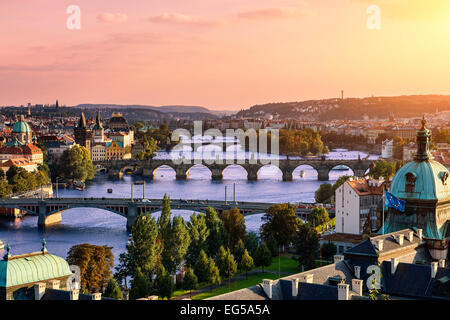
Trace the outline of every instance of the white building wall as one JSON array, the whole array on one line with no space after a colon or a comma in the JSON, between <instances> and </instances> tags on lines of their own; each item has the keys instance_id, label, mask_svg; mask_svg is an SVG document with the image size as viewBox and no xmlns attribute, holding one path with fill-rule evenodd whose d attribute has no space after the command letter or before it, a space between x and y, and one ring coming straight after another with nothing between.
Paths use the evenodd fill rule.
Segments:
<instances>
[{"instance_id":1,"label":"white building wall","mask_svg":"<svg viewBox=\"0 0 450 320\"><path fill-rule=\"evenodd\" d=\"M335 192L335 199L336 225L335 229L337 233L360 234L360 198L358 194L353 190L347 182L338 188Z\"/></svg>"}]
</instances>

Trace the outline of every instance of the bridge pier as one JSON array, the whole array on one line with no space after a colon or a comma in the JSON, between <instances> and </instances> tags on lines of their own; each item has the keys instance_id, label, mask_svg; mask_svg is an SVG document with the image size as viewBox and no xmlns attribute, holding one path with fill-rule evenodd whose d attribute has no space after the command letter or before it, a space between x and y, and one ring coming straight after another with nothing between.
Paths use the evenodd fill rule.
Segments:
<instances>
[{"instance_id":1,"label":"bridge pier","mask_svg":"<svg viewBox=\"0 0 450 320\"><path fill-rule=\"evenodd\" d=\"M153 179L154 177L154 170L152 169L147 168L143 168L142 171L142 175L145 177L149 177L147 178Z\"/></svg>"},{"instance_id":2,"label":"bridge pier","mask_svg":"<svg viewBox=\"0 0 450 320\"><path fill-rule=\"evenodd\" d=\"M325 169L319 169L318 172L318 180L321 181L328 181L329 179L329 169L327 168Z\"/></svg>"},{"instance_id":3,"label":"bridge pier","mask_svg":"<svg viewBox=\"0 0 450 320\"><path fill-rule=\"evenodd\" d=\"M223 170L221 169L211 169L212 176L212 180L222 180L223 178Z\"/></svg>"},{"instance_id":4,"label":"bridge pier","mask_svg":"<svg viewBox=\"0 0 450 320\"><path fill-rule=\"evenodd\" d=\"M258 180L257 171L255 170L247 170L247 179L250 181L256 181Z\"/></svg>"},{"instance_id":5,"label":"bridge pier","mask_svg":"<svg viewBox=\"0 0 450 320\"><path fill-rule=\"evenodd\" d=\"M61 212L58 212L48 216L46 215L47 208L45 204L41 204L40 203L39 208L38 227L41 228L52 225L57 224L62 222L62 219Z\"/></svg>"},{"instance_id":6,"label":"bridge pier","mask_svg":"<svg viewBox=\"0 0 450 320\"><path fill-rule=\"evenodd\" d=\"M367 170L361 169L354 169L354 175L357 177L364 177L366 174L365 175L366 171Z\"/></svg>"},{"instance_id":7,"label":"bridge pier","mask_svg":"<svg viewBox=\"0 0 450 320\"><path fill-rule=\"evenodd\" d=\"M283 181L293 181L293 170L286 170L286 169L282 171L283 175Z\"/></svg>"}]
</instances>

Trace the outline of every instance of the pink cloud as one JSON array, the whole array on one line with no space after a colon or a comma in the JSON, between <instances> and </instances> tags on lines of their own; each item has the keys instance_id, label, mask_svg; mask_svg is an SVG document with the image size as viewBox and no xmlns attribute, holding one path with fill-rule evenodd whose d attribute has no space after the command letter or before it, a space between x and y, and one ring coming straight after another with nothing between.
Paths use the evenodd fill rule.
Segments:
<instances>
[{"instance_id":1,"label":"pink cloud","mask_svg":"<svg viewBox=\"0 0 450 320\"><path fill-rule=\"evenodd\" d=\"M278 8L267 8L250 11L242 12L238 14L238 17L243 19L256 20L278 19L295 18L305 17L314 15L314 11L305 8L282 7Z\"/></svg>"},{"instance_id":2,"label":"pink cloud","mask_svg":"<svg viewBox=\"0 0 450 320\"><path fill-rule=\"evenodd\" d=\"M222 24L222 22L218 20L211 20L190 16L178 13L163 13L163 14L149 18L149 22L150 21L154 23L166 24L181 25L204 26L208 27L215 26Z\"/></svg>"},{"instance_id":3,"label":"pink cloud","mask_svg":"<svg viewBox=\"0 0 450 320\"><path fill-rule=\"evenodd\" d=\"M120 23L125 22L128 20L128 16L126 14L118 13L102 13L97 16L97 20L101 22L108 23Z\"/></svg>"}]
</instances>

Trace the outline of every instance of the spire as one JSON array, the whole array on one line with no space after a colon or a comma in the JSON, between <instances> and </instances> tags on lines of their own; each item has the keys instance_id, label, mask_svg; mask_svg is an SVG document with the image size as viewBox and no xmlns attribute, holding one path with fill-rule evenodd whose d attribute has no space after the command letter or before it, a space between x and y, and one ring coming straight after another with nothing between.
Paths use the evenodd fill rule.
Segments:
<instances>
[{"instance_id":1,"label":"spire","mask_svg":"<svg viewBox=\"0 0 450 320\"><path fill-rule=\"evenodd\" d=\"M77 127L82 128L86 128L86 119L83 111L81 114L81 116L79 122L79 126Z\"/></svg>"},{"instance_id":2,"label":"spire","mask_svg":"<svg viewBox=\"0 0 450 320\"><path fill-rule=\"evenodd\" d=\"M42 248L41 250L44 255L47 251L46 247L46 243L45 238L43 238L42 243Z\"/></svg>"},{"instance_id":3,"label":"spire","mask_svg":"<svg viewBox=\"0 0 450 320\"><path fill-rule=\"evenodd\" d=\"M103 128L102 124L101 113L100 115L100 111L99 109L96 117L96 124L101 128Z\"/></svg>"},{"instance_id":4,"label":"spire","mask_svg":"<svg viewBox=\"0 0 450 320\"><path fill-rule=\"evenodd\" d=\"M434 159L430 152L430 147L431 131L426 128L426 121L424 115L421 122L422 125L421 128L417 133L417 152L414 158L415 161L426 161Z\"/></svg>"}]
</instances>

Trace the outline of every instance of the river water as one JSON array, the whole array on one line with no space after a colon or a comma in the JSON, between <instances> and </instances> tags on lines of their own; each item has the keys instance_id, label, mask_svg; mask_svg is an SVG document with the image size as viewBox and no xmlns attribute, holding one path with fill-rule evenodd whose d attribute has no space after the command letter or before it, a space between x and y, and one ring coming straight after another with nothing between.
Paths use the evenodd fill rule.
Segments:
<instances>
[{"instance_id":1,"label":"river water","mask_svg":"<svg viewBox=\"0 0 450 320\"><path fill-rule=\"evenodd\" d=\"M246 181L246 171L241 167L237 166L228 167L224 172L224 179L220 181L212 181L210 171L206 167L198 166L190 170L188 180L175 180L175 172L169 168L160 168L155 173L155 178L151 180L138 176L126 175L120 180L108 180L105 175L98 175L85 191L79 191L72 189L58 189L60 197L115 197L126 198L131 196L131 183L145 180L145 198L162 198L166 193L173 199L225 200L225 186L227 186L227 200L233 200L233 184L236 184L236 201L255 201L279 203L284 202L314 202L314 193L323 181L317 181L317 172L309 166L298 167L294 172L294 181L283 183L281 171L277 168L268 166L260 170L257 181ZM100 209L84 208L69 209L62 214L62 223L48 228L44 231L37 229L37 217L29 216L14 220L4 219L0 220L0 240L11 245L11 254L18 254L36 251L40 251L42 238L46 239L49 252L65 258L70 247L76 244L86 243L111 246L117 263L119 254L124 252L128 237L126 229L126 219L118 215ZM245 217L247 231L258 232L263 213ZM343 158L348 159L358 159L358 152L354 151L335 151L326 156L335 159ZM330 181L325 182L333 184L339 176L352 174L352 170L331 170L330 175ZM141 185L134 185L133 192L133 198L142 198L143 189ZM173 215L180 215L187 221L192 212L184 210L172 210ZM112 195L107 192L108 188L114 189ZM363 152L359 152L361 157L367 156ZM304 177L300 176L300 171L304 171ZM370 159L378 158L371 154ZM160 215L156 212L155 219Z\"/></svg>"}]
</instances>

